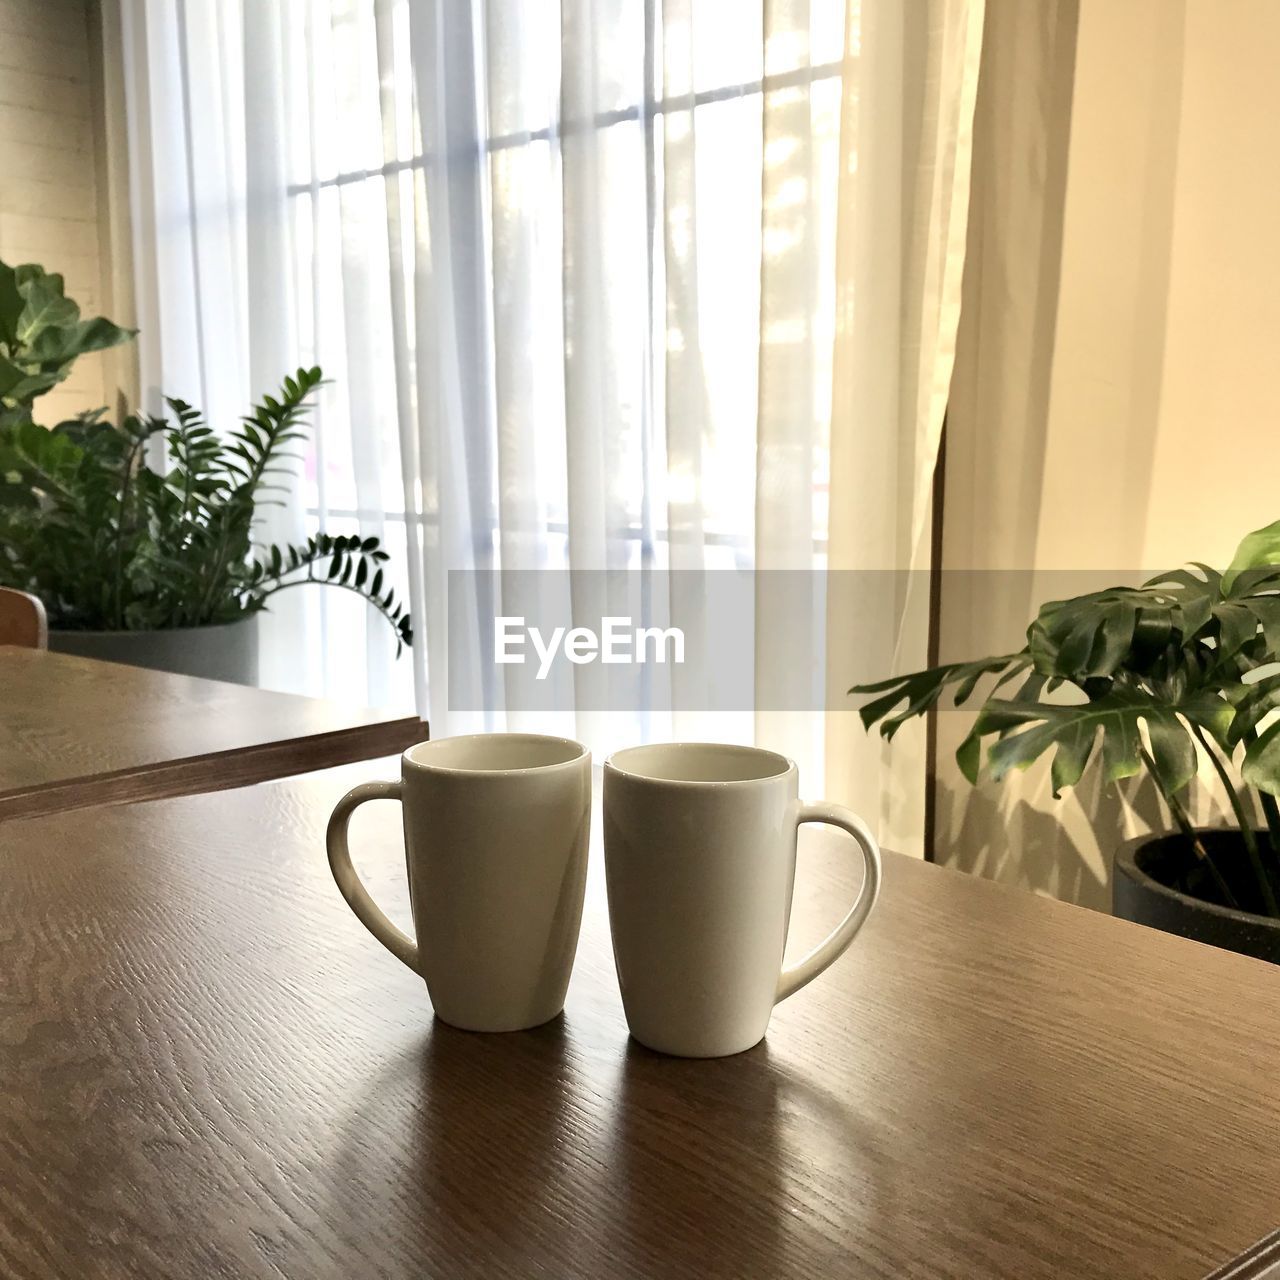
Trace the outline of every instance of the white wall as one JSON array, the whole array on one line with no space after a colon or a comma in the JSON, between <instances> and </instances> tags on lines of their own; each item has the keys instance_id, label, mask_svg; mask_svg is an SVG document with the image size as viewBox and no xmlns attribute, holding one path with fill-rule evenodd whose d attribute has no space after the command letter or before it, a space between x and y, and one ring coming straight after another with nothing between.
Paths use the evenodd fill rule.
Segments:
<instances>
[{"instance_id":1,"label":"white wall","mask_svg":"<svg viewBox=\"0 0 1280 1280\"><path fill-rule=\"evenodd\" d=\"M1017 644L1037 602L1194 559L1225 562L1243 532L1280 517L1280 386L1272 375L1280 345L1280 173L1275 163L1274 123L1280 104L1280 6L1271 0L1077 0L992 0L987 22L994 68L975 146L998 186L974 236L949 433L942 658L976 656ZM1109 856L1120 837L1168 821L1148 789L1126 797L1091 780L1061 804L1050 799L1045 770L973 792L950 760L969 717L947 711L939 723L938 859L1098 907L1109 906ZM954 571L994 568L1010 572L973 581ZM1201 817L1217 816L1211 796L1202 798Z\"/></svg>"},{"instance_id":2,"label":"white wall","mask_svg":"<svg viewBox=\"0 0 1280 1280\"><path fill-rule=\"evenodd\" d=\"M0 0L0 257L10 263L37 262L64 275L68 294L77 300L86 316L108 311L110 281L101 237L99 70L91 53L90 10L84 0ZM47 423L113 401L104 356L96 355L79 360L70 378L37 402L37 416Z\"/></svg>"}]
</instances>

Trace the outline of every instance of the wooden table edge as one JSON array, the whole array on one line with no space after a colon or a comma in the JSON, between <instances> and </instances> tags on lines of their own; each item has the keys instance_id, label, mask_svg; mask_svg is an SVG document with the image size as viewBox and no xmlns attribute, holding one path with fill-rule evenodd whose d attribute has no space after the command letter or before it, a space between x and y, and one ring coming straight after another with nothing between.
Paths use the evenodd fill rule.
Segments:
<instances>
[{"instance_id":1,"label":"wooden table edge","mask_svg":"<svg viewBox=\"0 0 1280 1280\"><path fill-rule=\"evenodd\" d=\"M395 754L428 737L428 724L416 716L390 720L138 766L90 776L64 779L15 790L0 797L0 821L37 817L98 806L167 798L225 790Z\"/></svg>"},{"instance_id":2,"label":"wooden table edge","mask_svg":"<svg viewBox=\"0 0 1280 1280\"><path fill-rule=\"evenodd\" d=\"M1204 1280L1276 1280L1280 1275L1280 1228L1277 1228L1222 1266L1206 1276Z\"/></svg>"}]
</instances>

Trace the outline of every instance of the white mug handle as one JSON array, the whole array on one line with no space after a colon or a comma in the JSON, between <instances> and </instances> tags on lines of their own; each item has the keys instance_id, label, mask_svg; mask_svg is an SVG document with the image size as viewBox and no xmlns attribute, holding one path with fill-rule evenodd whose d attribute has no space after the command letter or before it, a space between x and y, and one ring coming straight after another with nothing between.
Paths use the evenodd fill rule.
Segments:
<instances>
[{"instance_id":1,"label":"white mug handle","mask_svg":"<svg viewBox=\"0 0 1280 1280\"><path fill-rule=\"evenodd\" d=\"M775 1004L794 993L821 973L847 949L873 909L878 896L882 876L881 859L878 844L863 821L845 807L824 803L801 804L796 818L797 826L809 822L818 822L841 828L853 837L863 857L865 871L861 891L847 914L831 934L799 962L781 973L775 998Z\"/></svg>"},{"instance_id":2,"label":"white mug handle","mask_svg":"<svg viewBox=\"0 0 1280 1280\"><path fill-rule=\"evenodd\" d=\"M420 972L417 944L392 923L374 901L361 881L352 864L348 844L348 828L351 815L359 805L369 800L382 799L402 800L402 783L381 781L360 784L351 790L338 802L328 823L326 842L330 866L340 891L357 917L380 942L414 972Z\"/></svg>"}]
</instances>

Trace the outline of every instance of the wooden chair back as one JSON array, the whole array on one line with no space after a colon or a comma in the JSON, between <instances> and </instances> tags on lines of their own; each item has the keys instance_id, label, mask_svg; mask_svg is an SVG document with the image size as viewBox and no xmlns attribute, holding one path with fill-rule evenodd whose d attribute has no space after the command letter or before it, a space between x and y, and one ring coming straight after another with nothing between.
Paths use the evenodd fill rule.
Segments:
<instances>
[{"instance_id":1,"label":"wooden chair back","mask_svg":"<svg viewBox=\"0 0 1280 1280\"><path fill-rule=\"evenodd\" d=\"M47 622L45 608L39 599L26 593L7 588L0 587L0 644L41 649L47 648Z\"/></svg>"}]
</instances>

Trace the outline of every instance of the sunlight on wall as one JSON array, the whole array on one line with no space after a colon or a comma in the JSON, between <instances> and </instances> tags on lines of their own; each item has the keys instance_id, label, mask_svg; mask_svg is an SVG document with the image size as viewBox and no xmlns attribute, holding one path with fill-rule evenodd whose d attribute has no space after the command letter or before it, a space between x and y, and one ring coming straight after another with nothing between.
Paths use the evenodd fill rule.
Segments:
<instances>
[{"instance_id":1,"label":"sunlight on wall","mask_svg":"<svg viewBox=\"0 0 1280 1280\"><path fill-rule=\"evenodd\" d=\"M1266 0L1081 0L1072 67L1073 2L1055 3L1060 23L1032 23L1016 0L993 0L988 9L985 85L990 115L979 114L976 165L986 167L987 207L971 224L974 275L966 278L966 303L950 420L944 561L947 568L1039 571L950 580L944 585L943 660L1016 648L1037 602L1196 559L1223 564L1245 532L1280 516L1273 467L1280 389L1271 373L1280 339L1280 240L1280 172L1267 163L1280 91L1272 71L1280 39L1280 8ZM1052 801L1045 768L971 792L951 759L970 717L946 711L939 722L938 859L1102 909L1110 908L1110 857L1122 837L1169 823L1148 787L1103 788L1095 776L1062 802ZM1017 161L1034 152L1049 195L1034 190ZM1210 789L1201 788L1199 820L1225 821Z\"/></svg>"}]
</instances>

